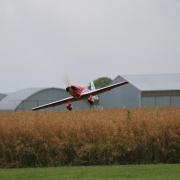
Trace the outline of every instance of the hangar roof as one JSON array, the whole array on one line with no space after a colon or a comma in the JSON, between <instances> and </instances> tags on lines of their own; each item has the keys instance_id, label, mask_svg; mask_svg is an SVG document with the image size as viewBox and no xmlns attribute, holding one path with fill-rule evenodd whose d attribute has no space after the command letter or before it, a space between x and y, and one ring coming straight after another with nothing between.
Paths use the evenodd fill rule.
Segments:
<instances>
[{"instance_id":1,"label":"hangar roof","mask_svg":"<svg viewBox=\"0 0 180 180\"><path fill-rule=\"evenodd\" d=\"M0 100L1 100L6 96L8 95L0 93Z\"/></svg>"},{"instance_id":2,"label":"hangar roof","mask_svg":"<svg viewBox=\"0 0 180 180\"><path fill-rule=\"evenodd\" d=\"M124 75L116 77L118 78L123 78L129 82L134 86L140 90L145 91L155 91L180 90L180 74L155 74L147 75L140 74L142 75Z\"/></svg>"},{"instance_id":3,"label":"hangar roof","mask_svg":"<svg viewBox=\"0 0 180 180\"><path fill-rule=\"evenodd\" d=\"M16 92L12 93L10 93L4 98L0 101L0 111L3 110L9 111L13 111L16 110L17 106L21 104L22 102L30 97L35 94L48 89L57 89L62 90L64 89L56 88L29 88L21 90L20 90Z\"/></svg>"}]
</instances>

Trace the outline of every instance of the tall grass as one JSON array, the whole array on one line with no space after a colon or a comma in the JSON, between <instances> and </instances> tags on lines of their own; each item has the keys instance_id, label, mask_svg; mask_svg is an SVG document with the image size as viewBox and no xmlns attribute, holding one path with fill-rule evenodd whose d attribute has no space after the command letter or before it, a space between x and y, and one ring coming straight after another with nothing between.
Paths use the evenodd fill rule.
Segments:
<instances>
[{"instance_id":1,"label":"tall grass","mask_svg":"<svg viewBox=\"0 0 180 180\"><path fill-rule=\"evenodd\" d=\"M27 112L5 113L0 113L0 167L26 167L49 166L72 165L120 164L137 163L180 163L180 108L165 108L163 109L157 109L111 110L78 111L68 112L64 111L52 112Z\"/></svg>"}]
</instances>

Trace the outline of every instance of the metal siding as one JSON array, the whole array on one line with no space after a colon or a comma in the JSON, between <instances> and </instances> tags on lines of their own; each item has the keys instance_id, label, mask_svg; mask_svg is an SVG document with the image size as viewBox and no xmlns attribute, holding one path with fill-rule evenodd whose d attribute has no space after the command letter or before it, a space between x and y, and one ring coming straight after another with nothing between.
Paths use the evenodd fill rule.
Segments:
<instances>
[{"instance_id":1,"label":"metal siding","mask_svg":"<svg viewBox=\"0 0 180 180\"><path fill-rule=\"evenodd\" d=\"M180 96L180 90L170 90L172 91L168 90L170 91L162 90L164 91L143 91L142 93L142 97L153 97L151 96L157 97L172 96Z\"/></svg>"},{"instance_id":2,"label":"metal siding","mask_svg":"<svg viewBox=\"0 0 180 180\"><path fill-rule=\"evenodd\" d=\"M171 96L171 105L174 106L180 106L180 96Z\"/></svg>"},{"instance_id":3,"label":"metal siding","mask_svg":"<svg viewBox=\"0 0 180 180\"><path fill-rule=\"evenodd\" d=\"M163 95L157 96L149 96L149 93L147 97L143 96L142 99L142 107L160 107L175 106L180 106L180 96L161 96ZM173 95L173 92L172 93Z\"/></svg>"},{"instance_id":4,"label":"metal siding","mask_svg":"<svg viewBox=\"0 0 180 180\"><path fill-rule=\"evenodd\" d=\"M155 97L142 97L142 102L141 103L142 105L140 106L145 107L154 107L155 105Z\"/></svg>"},{"instance_id":5,"label":"metal siding","mask_svg":"<svg viewBox=\"0 0 180 180\"><path fill-rule=\"evenodd\" d=\"M42 91L33 95L32 96L21 103L16 110L18 111L31 110L33 107L41 105L55 101L65 98L69 96L65 90L51 89L47 89L49 90ZM89 108L89 106L86 102L82 101L78 102L72 103L73 107L73 109L76 109L80 108L84 109L85 108ZM66 109L65 106L61 105L59 106L48 108L41 111L57 110L61 110Z\"/></svg>"},{"instance_id":6,"label":"metal siding","mask_svg":"<svg viewBox=\"0 0 180 180\"><path fill-rule=\"evenodd\" d=\"M141 90L142 91L153 91L174 90L180 90L180 73L178 74L156 74L134 75L122 75L122 79L123 78L135 86L136 88Z\"/></svg>"},{"instance_id":7,"label":"metal siding","mask_svg":"<svg viewBox=\"0 0 180 180\"><path fill-rule=\"evenodd\" d=\"M8 95L3 94L0 94L0 100L1 100Z\"/></svg>"},{"instance_id":8,"label":"metal siding","mask_svg":"<svg viewBox=\"0 0 180 180\"><path fill-rule=\"evenodd\" d=\"M27 88L29 89L25 89L12 93L10 93L4 98L0 101L0 111L15 111L18 106L25 100L30 96L44 89L40 88Z\"/></svg>"},{"instance_id":9,"label":"metal siding","mask_svg":"<svg viewBox=\"0 0 180 180\"><path fill-rule=\"evenodd\" d=\"M135 87L130 84L123 86L110 91L101 95L100 96L100 105L104 108L126 108L139 107L140 105L140 91L135 88Z\"/></svg>"},{"instance_id":10,"label":"metal siding","mask_svg":"<svg viewBox=\"0 0 180 180\"><path fill-rule=\"evenodd\" d=\"M165 96L163 97L158 97L154 98L156 99L156 106L159 107L165 107L170 106L171 102L170 104L170 96Z\"/></svg>"},{"instance_id":11,"label":"metal siding","mask_svg":"<svg viewBox=\"0 0 180 180\"><path fill-rule=\"evenodd\" d=\"M179 106L180 104L180 90L171 90L167 89L159 90L140 91L140 90L136 88L136 83L131 85L131 81L129 84L118 88L106 93L103 94L99 97L101 97L100 101L100 105L105 108L121 108L128 107L126 108L137 107L154 107L159 106L157 107L174 106ZM158 87L156 83L162 80L162 75L158 75L159 79L154 82L150 88L151 84L148 84L150 90L151 89L158 89ZM124 80L124 76L119 76L112 82L114 83L119 82ZM178 85L179 79L177 79L178 75L166 75L170 78L173 78L177 80L174 84ZM151 83L153 80L156 76L157 75L153 75L151 76L146 76L146 78L151 79ZM164 78L164 82L160 82L166 84L168 79ZM138 77L137 75L135 79L140 77L143 78L143 74L139 76ZM173 85L173 83L170 84ZM169 85L168 88L170 87Z\"/></svg>"}]
</instances>

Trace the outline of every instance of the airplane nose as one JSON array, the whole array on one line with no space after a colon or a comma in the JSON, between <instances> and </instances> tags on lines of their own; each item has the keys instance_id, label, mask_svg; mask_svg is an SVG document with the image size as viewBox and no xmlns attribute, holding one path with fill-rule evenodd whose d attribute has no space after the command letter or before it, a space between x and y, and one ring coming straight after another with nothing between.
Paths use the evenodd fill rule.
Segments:
<instances>
[{"instance_id":1,"label":"airplane nose","mask_svg":"<svg viewBox=\"0 0 180 180\"><path fill-rule=\"evenodd\" d=\"M68 92L69 92L69 88L71 87L67 87L66 90Z\"/></svg>"}]
</instances>

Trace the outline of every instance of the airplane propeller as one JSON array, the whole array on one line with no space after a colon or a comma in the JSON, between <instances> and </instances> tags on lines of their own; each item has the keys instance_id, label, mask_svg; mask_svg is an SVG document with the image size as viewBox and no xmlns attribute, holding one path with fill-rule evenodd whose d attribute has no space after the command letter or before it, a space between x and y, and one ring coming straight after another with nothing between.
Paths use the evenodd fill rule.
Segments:
<instances>
[{"instance_id":1,"label":"airplane propeller","mask_svg":"<svg viewBox=\"0 0 180 180\"><path fill-rule=\"evenodd\" d=\"M65 82L66 87L70 87L71 85L70 81L68 76L66 76L63 78L64 84Z\"/></svg>"}]
</instances>

